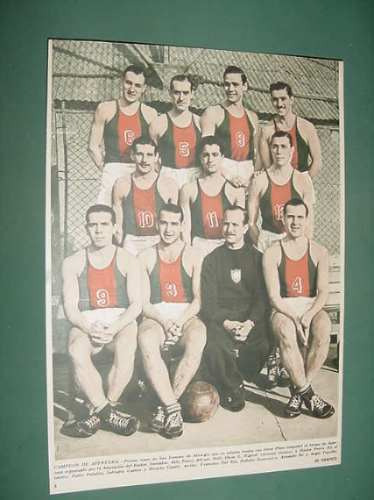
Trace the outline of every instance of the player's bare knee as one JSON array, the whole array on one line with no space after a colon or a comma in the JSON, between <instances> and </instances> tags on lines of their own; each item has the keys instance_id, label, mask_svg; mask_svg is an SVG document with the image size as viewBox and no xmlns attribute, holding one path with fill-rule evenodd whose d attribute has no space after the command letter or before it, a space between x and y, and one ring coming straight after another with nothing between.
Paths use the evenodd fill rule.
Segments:
<instances>
[{"instance_id":1,"label":"player's bare knee","mask_svg":"<svg viewBox=\"0 0 374 500\"><path fill-rule=\"evenodd\" d=\"M292 320L284 315L278 313L274 315L272 321L273 331L275 336L279 341L280 343L288 346L289 344L293 345L296 341L296 329L294 324Z\"/></svg>"},{"instance_id":2,"label":"player's bare knee","mask_svg":"<svg viewBox=\"0 0 374 500\"><path fill-rule=\"evenodd\" d=\"M160 344L160 332L156 329L155 329L150 326L140 326L138 334L138 344L143 356L146 355L151 355L155 352L159 350Z\"/></svg>"},{"instance_id":3,"label":"player's bare knee","mask_svg":"<svg viewBox=\"0 0 374 500\"><path fill-rule=\"evenodd\" d=\"M116 349L118 345L119 349L123 347L127 350L135 350L137 346L137 340L138 332L136 322L132 322L132 323L128 325L117 334L114 340Z\"/></svg>"},{"instance_id":4,"label":"player's bare knee","mask_svg":"<svg viewBox=\"0 0 374 500\"><path fill-rule=\"evenodd\" d=\"M311 328L313 336L314 341L319 344L324 345L330 342L331 326L331 321L328 315L325 311L319 311L313 319L311 324Z\"/></svg>"}]
</instances>

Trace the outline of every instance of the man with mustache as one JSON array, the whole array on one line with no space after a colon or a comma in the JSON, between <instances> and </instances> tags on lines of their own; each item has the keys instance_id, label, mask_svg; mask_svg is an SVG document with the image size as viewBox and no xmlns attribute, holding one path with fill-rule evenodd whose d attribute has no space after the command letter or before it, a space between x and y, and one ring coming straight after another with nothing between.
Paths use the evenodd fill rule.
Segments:
<instances>
[{"instance_id":1,"label":"man with mustache","mask_svg":"<svg viewBox=\"0 0 374 500\"><path fill-rule=\"evenodd\" d=\"M270 85L270 91L272 103L276 111L276 114L271 122L263 128L260 135L259 150L262 168L266 169L270 167L272 159L270 148L272 135L277 131L285 131L290 134L292 141L293 152L291 160L292 167L302 172L308 172L312 178L317 175L321 167L321 148L319 139L314 125L309 121L295 114L293 110L294 98L292 90L289 84L284 82L277 82Z\"/></svg>"},{"instance_id":2,"label":"man with mustache","mask_svg":"<svg viewBox=\"0 0 374 500\"><path fill-rule=\"evenodd\" d=\"M174 180L158 173L157 168L159 161L159 153L156 145L149 137L142 137L135 140L131 149L131 157L135 164L135 171L132 175L122 177L116 181L113 190L113 206L117 219L117 230L116 235L118 243L123 245L130 253L136 255L141 251L155 244L160 240L156 225L156 219L158 211L162 205L168 201L176 203L178 199L178 188Z\"/></svg>"}]
</instances>

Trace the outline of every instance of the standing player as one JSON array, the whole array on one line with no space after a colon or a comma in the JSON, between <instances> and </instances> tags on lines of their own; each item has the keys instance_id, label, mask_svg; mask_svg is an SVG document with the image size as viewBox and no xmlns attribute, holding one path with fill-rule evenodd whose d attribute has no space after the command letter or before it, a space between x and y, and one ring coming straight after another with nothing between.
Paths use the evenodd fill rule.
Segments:
<instances>
[{"instance_id":1,"label":"standing player","mask_svg":"<svg viewBox=\"0 0 374 500\"><path fill-rule=\"evenodd\" d=\"M242 69L235 66L229 66L224 70L223 81L226 98L223 104L209 106L204 112L201 118L202 136L216 135L221 141L224 146L223 151L225 158L223 165L223 175L237 186L248 186L250 178L253 174L259 127L257 114L243 106L243 97L248 88L247 78Z\"/></svg>"},{"instance_id":2,"label":"standing player","mask_svg":"<svg viewBox=\"0 0 374 500\"><path fill-rule=\"evenodd\" d=\"M136 319L141 311L141 305L139 281L140 275L139 266L135 258L122 249L113 245L112 240L115 229L115 215L111 207L104 205L94 205L88 209L86 216L86 228L91 242L88 247L65 259L63 266L63 293L65 313L72 326L69 338L69 353L73 368L76 382L90 403L91 413L86 419L65 423L61 430L64 434L76 437L90 437L100 428L124 435L129 435L137 431L138 423L136 418L119 412L116 408L119 399L133 373L135 353L137 345L137 330ZM108 376L108 388L105 395L101 376L93 364L92 357L105 347L114 352L114 361Z\"/></svg>"},{"instance_id":3,"label":"standing player","mask_svg":"<svg viewBox=\"0 0 374 500\"><path fill-rule=\"evenodd\" d=\"M202 167L202 177L182 187L180 199L185 219L184 239L190 244L192 238L193 247L206 254L223 243L222 230L223 212L229 205L236 205L245 206L245 193L243 188L236 188L225 180L221 172L224 157L219 139L213 136L208 136L201 139L200 150L200 160Z\"/></svg>"},{"instance_id":4,"label":"standing player","mask_svg":"<svg viewBox=\"0 0 374 500\"><path fill-rule=\"evenodd\" d=\"M135 140L132 146L132 158L135 163L135 172L130 176L124 176L116 181L113 190L113 206L117 219L117 240L130 252L136 255L142 250L157 243L159 238L156 226L156 215L161 205L170 200L175 203L178 199L178 188L174 180L161 175L156 170L159 158L157 147L152 140L147 137L142 137Z\"/></svg>"},{"instance_id":5,"label":"standing player","mask_svg":"<svg viewBox=\"0 0 374 500\"><path fill-rule=\"evenodd\" d=\"M325 248L306 237L308 207L302 200L293 199L285 204L283 216L286 238L269 248L265 253L263 263L267 288L273 310L271 318L273 331L279 341L282 361L290 376L292 384L291 397L285 409L285 416L295 417L301 414L301 410L303 403L313 417L324 418L334 415L334 407L325 401L313 391L311 383L326 359L329 347L331 324L328 315L323 309L328 297L328 253Z\"/></svg>"},{"instance_id":6,"label":"standing player","mask_svg":"<svg viewBox=\"0 0 374 500\"><path fill-rule=\"evenodd\" d=\"M183 213L178 205L166 204L160 210L158 220L160 243L142 253L139 257L144 269L143 280L143 321L139 328L139 343L146 373L161 403L154 412L151 423L152 429L169 438L179 437L184 430L179 399L199 367L206 340L205 326L197 317L200 307L200 280L201 258L193 249L185 244L181 238L183 222ZM171 382L168 371L161 354L162 350L170 348L176 344L184 352Z\"/></svg>"},{"instance_id":7,"label":"standing player","mask_svg":"<svg viewBox=\"0 0 374 500\"><path fill-rule=\"evenodd\" d=\"M221 405L231 411L239 411L244 408L245 403L243 385L243 379L250 381L261 370L269 351L265 316L267 301L261 267L261 256L251 245L245 242L244 237L248 227L248 217L246 211L240 207L230 207L224 211L223 230L225 243L206 256L203 263L201 282L202 306L202 316L207 326L208 339L204 357L213 382L219 391Z\"/></svg>"},{"instance_id":8,"label":"standing player","mask_svg":"<svg viewBox=\"0 0 374 500\"><path fill-rule=\"evenodd\" d=\"M249 232L253 242L262 253L275 241L285 237L282 214L285 203L292 198L299 198L304 200L311 213L314 200L313 184L309 176L304 175L293 168L290 163L293 153L292 138L288 132L278 131L271 136L270 147L272 158L272 164L268 169L255 176L251 185L248 198L249 226ZM258 220L260 211L262 220L260 229L258 225ZM310 222L309 232L312 232L312 216Z\"/></svg>"},{"instance_id":9,"label":"standing player","mask_svg":"<svg viewBox=\"0 0 374 500\"><path fill-rule=\"evenodd\" d=\"M200 120L199 116L191 112L189 108L193 94L194 89L192 79L187 75L183 74L174 76L170 82L170 88L169 92L172 104L172 109L168 112L160 115L152 122L149 129L150 137L158 144L163 166L161 172L175 179L180 189L183 184L194 179L199 176L201 170L198 165L197 156L197 146L201 136L200 127Z\"/></svg>"},{"instance_id":10,"label":"standing player","mask_svg":"<svg viewBox=\"0 0 374 500\"><path fill-rule=\"evenodd\" d=\"M282 82L277 82L270 85L271 100L276 111L276 115L270 123L262 129L260 136L259 149L262 168L266 169L270 167L272 159L270 148L272 135L277 131L288 131L291 137L293 149L291 164L294 168L302 172L308 171L311 177L315 177L319 172L321 165L321 149L319 139L315 127L311 122L296 115L293 111L293 107L294 99L292 90L289 84Z\"/></svg>"},{"instance_id":11,"label":"standing player","mask_svg":"<svg viewBox=\"0 0 374 500\"><path fill-rule=\"evenodd\" d=\"M89 153L98 168L103 171L100 191L98 197L98 203L112 205L112 188L116 179L134 170L130 153L131 145L136 138L148 133L148 124L157 117L157 112L152 108L140 102L142 96L146 88L145 67L132 65L127 67L122 76L122 97L118 100L113 100L100 103L97 108L91 130L89 142Z\"/></svg>"}]
</instances>

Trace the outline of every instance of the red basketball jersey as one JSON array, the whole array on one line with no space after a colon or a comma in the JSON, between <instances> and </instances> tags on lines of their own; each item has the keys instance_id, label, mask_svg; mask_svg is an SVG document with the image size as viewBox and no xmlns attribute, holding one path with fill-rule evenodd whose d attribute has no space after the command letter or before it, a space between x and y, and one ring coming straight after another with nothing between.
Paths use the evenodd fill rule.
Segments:
<instances>
[{"instance_id":1,"label":"red basketball jersey","mask_svg":"<svg viewBox=\"0 0 374 500\"><path fill-rule=\"evenodd\" d=\"M154 184L149 189L139 189L134 182L132 183L133 189L133 206L137 230L136 234L141 235L148 236L157 234L156 227L156 192L157 179Z\"/></svg>"},{"instance_id":2,"label":"red basketball jersey","mask_svg":"<svg viewBox=\"0 0 374 500\"><path fill-rule=\"evenodd\" d=\"M142 133L140 116L138 111L134 114L130 116L125 114L120 111L118 118L117 130L118 138L118 149L121 156L125 155L131 147L133 142L136 138L140 137Z\"/></svg>"},{"instance_id":3,"label":"red basketball jersey","mask_svg":"<svg viewBox=\"0 0 374 500\"><path fill-rule=\"evenodd\" d=\"M274 226L281 232L284 231L282 219L284 206L292 197L291 180L283 185L278 185L271 181L269 176L269 181L271 184L271 206L273 222Z\"/></svg>"},{"instance_id":4,"label":"red basketball jersey","mask_svg":"<svg viewBox=\"0 0 374 500\"><path fill-rule=\"evenodd\" d=\"M216 239L222 237L222 225L224 208L223 206L221 193L215 196L210 196L204 193L204 192L201 188L200 192L201 198L201 217L203 228L204 233L204 237L210 239Z\"/></svg>"},{"instance_id":5,"label":"red basketball jersey","mask_svg":"<svg viewBox=\"0 0 374 500\"><path fill-rule=\"evenodd\" d=\"M182 268L182 255L180 255L175 262L165 262L159 257L159 275L161 294L161 300L164 302L183 303L187 302L184 289L181 270Z\"/></svg>"},{"instance_id":6,"label":"red basketball jersey","mask_svg":"<svg viewBox=\"0 0 374 500\"><path fill-rule=\"evenodd\" d=\"M196 137L195 128L193 124L193 120L191 120L191 124L187 127L183 127L183 128L173 125L173 140L175 147L175 166L178 168L186 168L192 166L195 158L196 148Z\"/></svg>"},{"instance_id":7,"label":"red basketball jersey","mask_svg":"<svg viewBox=\"0 0 374 500\"><path fill-rule=\"evenodd\" d=\"M287 297L310 297L309 267L308 269L308 249L302 258L297 260L293 260L289 258L285 255L285 281L287 292Z\"/></svg>"},{"instance_id":8,"label":"red basketball jersey","mask_svg":"<svg viewBox=\"0 0 374 500\"><path fill-rule=\"evenodd\" d=\"M90 302L91 308L95 309L98 308L111 308L118 307L117 290L115 272L115 264L116 252L110 265L103 269L98 269L89 264L87 270L87 280Z\"/></svg>"},{"instance_id":9,"label":"red basketball jersey","mask_svg":"<svg viewBox=\"0 0 374 500\"><path fill-rule=\"evenodd\" d=\"M229 119L230 135L231 145L232 159L239 161L243 161L248 159L249 153L250 134L250 130L246 113L244 112L243 116L239 118L232 115L228 112Z\"/></svg>"}]
</instances>

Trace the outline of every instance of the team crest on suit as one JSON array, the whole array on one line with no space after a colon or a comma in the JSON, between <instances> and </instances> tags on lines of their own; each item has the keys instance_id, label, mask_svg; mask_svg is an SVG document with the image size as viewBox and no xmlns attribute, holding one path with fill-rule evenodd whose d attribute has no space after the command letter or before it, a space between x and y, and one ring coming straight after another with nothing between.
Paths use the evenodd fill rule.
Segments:
<instances>
[{"instance_id":1,"label":"team crest on suit","mask_svg":"<svg viewBox=\"0 0 374 500\"><path fill-rule=\"evenodd\" d=\"M241 269L231 269L230 272L231 278L234 283L238 284L241 280Z\"/></svg>"}]
</instances>

